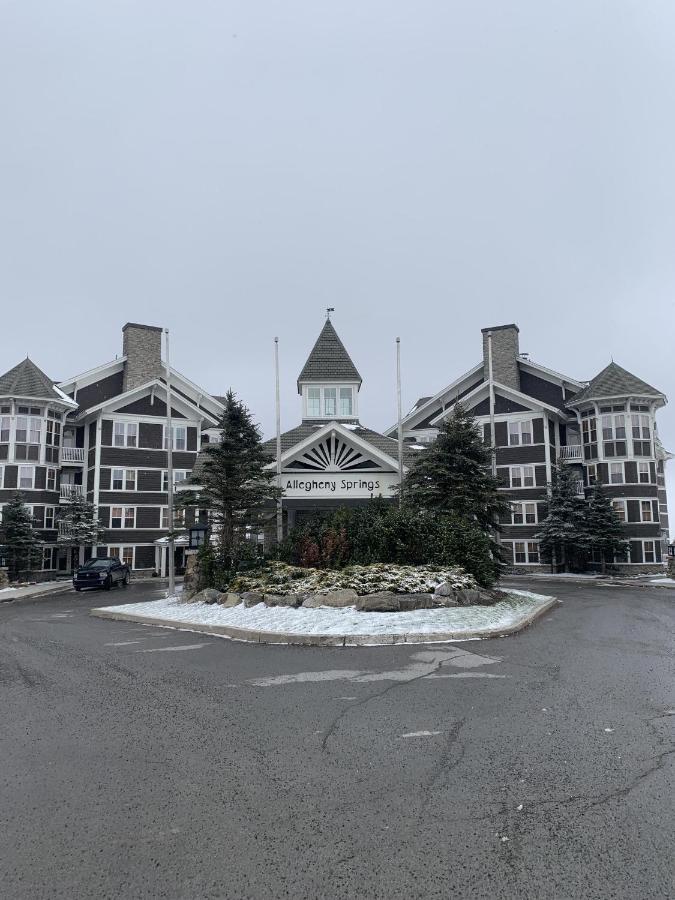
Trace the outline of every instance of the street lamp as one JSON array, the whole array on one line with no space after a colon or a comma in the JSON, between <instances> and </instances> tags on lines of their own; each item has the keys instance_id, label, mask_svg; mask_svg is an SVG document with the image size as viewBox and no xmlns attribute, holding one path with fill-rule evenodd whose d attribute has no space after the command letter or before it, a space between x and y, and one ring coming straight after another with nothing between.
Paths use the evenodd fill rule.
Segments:
<instances>
[{"instance_id":1,"label":"street lamp","mask_svg":"<svg viewBox=\"0 0 675 900\"><path fill-rule=\"evenodd\" d=\"M189 528L189 550L197 550L206 543L208 530L208 525L201 523L196 523Z\"/></svg>"}]
</instances>

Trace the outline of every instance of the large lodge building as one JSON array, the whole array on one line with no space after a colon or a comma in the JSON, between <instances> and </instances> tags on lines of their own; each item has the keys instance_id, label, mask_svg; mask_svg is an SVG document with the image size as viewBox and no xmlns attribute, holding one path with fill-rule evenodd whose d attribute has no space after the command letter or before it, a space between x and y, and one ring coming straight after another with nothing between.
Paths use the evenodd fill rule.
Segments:
<instances>
[{"instance_id":1,"label":"large lodge building","mask_svg":"<svg viewBox=\"0 0 675 900\"><path fill-rule=\"evenodd\" d=\"M122 357L56 384L28 358L0 377L0 508L20 490L43 542L43 571L68 571L72 560L58 542L59 510L77 493L96 504L106 532L100 546L80 551L80 556L120 554L136 572L166 572L169 525L167 511L167 448L171 440L175 483L192 478L202 445L217 438L223 402L172 369L172 432L167 434L165 365L161 357L161 328L129 323L124 326ZM421 398L403 420L403 472L435 438L440 424L459 400L480 422L486 441L496 447L496 468L502 489L512 502L511 516L502 523L501 542L514 570L530 571L543 564L536 535L547 512L547 489L558 461L577 472L579 494L583 496L597 479L604 483L624 524L630 552L614 563L626 572L661 567L669 537L664 465L668 457L657 436L656 413L666 402L666 396L613 362L588 383L543 367L520 352L516 324L483 329L483 357L475 366L432 396ZM393 498L400 476L396 425L383 434L361 424L359 414L360 374L328 318L297 380L301 409L301 424L281 435L281 480L285 531L318 511L367 502L373 497ZM271 467L276 468L276 439L266 442ZM181 569L186 539L178 537L176 563ZM177 526L188 528L195 513L185 512Z\"/></svg>"}]
</instances>

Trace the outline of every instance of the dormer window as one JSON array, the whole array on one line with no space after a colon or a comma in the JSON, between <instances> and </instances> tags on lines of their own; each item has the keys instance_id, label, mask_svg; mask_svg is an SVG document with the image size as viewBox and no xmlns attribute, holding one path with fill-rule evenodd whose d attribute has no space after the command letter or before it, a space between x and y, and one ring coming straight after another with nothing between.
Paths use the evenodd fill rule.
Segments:
<instances>
[{"instance_id":1,"label":"dormer window","mask_svg":"<svg viewBox=\"0 0 675 900\"><path fill-rule=\"evenodd\" d=\"M353 416L353 387L340 387L340 416Z\"/></svg>"},{"instance_id":2,"label":"dormer window","mask_svg":"<svg viewBox=\"0 0 675 900\"><path fill-rule=\"evenodd\" d=\"M307 413L308 417L321 417L321 389L317 387L309 387L307 390Z\"/></svg>"},{"instance_id":3,"label":"dormer window","mask_svg":"<svg viewBox=\"0 0 675 900\"><path fill-rule=\"evenodd\" d=\"M336 415L337 405L337 388L331 387L324 388L324 415L327 417L333 417Z\"/></svg>"},{"instance_id":4,"label":"dormer window","mask_svg":"<svg viewBox=\"0 0 675 900\"><path fill-rule=\"evenodd\" d=\"M306 385L304 389L305 405L305 416L309 419L329 419L356 418L355 386L349 385L326 385L322 386L314 385Z\"/></svg>"}]
</instances>

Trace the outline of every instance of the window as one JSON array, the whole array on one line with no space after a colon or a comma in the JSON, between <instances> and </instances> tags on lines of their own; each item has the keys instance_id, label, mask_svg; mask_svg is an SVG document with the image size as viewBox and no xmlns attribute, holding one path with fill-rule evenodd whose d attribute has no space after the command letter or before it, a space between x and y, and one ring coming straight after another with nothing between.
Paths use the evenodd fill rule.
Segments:
<instances>
[{"instance_id":1,"label":"window","mask_svg":"<svg viewBox=\"0 0 675 900\"><path fill-rule=\"evenodd\" d=\"M337 388L324 388L324 416L335 416L337 412Z\"/></svg>"},{"instance_id":2,"label":"window","mask_svg":"<svg viewBox=\"0 0 675 900\"><path fill-rule=\"evenodd\" d=\"M641 522L653 522L652 503L649 499L640 501Z\"/></svg>"},{"instance_id":3,"label":"window","mask_svg":"<svg viewBox=\"0 0 675 900\"><path fill-rule=\"evenodd\" d=\"M588 485L591 485L597 482L597 464L591 464L586 467L587 481Z\"/></svg>"},{"instance_id":4,"label":"window","mask_svg":"<svg viewBox=\"0 0 675 900\"><path fill-rule=\"evenodd\" d=\"M10 423L11 421L9 416L2 416L0 419L0 443L8 443L10 439Z\"/></svg>"},{"instance_id":5,"label":"window","mask_svg":"<svg viewBox=\"0 0 675 900\"><path fill-rule=\"evenodd\" d=\"M136 471L132 469L113 469L111 478L112 486L112 490L121 491L136 491Z\"/></svg>"},{"instance_id":6,"label":"window","mask_svg":"<svg viewBox=\"0 0 675 900\"><path fill-rule=\"evenodd\" d=\"M531 421L517 421L515 422L509 422L508 429L510 446L532 444L532 425Z\"/></svg>"},{"instance_id":7,"label":"window","mask_svg":"<svg viewBox=\"0 0 675 900\"><path fill-rule=\"evenodd\" d=\"M625 440L626 436L625 419L625 415L602 416L602 432L604 441Z\"/></svg>"},{"instance_id":8,"label":"window","mask_svg":"<svg viewBox=\"0 0 675 900\"><path fill-rule=\"evenodd\" d=\"M113 445L117 447L137 447L137 442L138 427L137 423L123 422L118 421L114 423L113 440Z\"/></svg>"},{"instance_id":9,"label":"window","mask_svg":"<svg viewBox=\"0 0 675 900\"><path fill-rule=\"evenodd\" d=\"M656 561L655 548L655 541L643 541L644 557L644 563L653 563Z\"/></svg>"},{"instance_id":10,"label":"window","mask_svg":"<svg viewBox=\"0 0 675 900\"><path fill-rule=\"evenodd\" d=\"M351 416L353 408L353 395L352 388L349 387L345 388L340 388L340 416Z\"/></svg>"},{"instance_id":11,"label":"window","mask_svg":"<svg viewBox=\"0 0 675 900\"><path fill-rule=\"evenodd\" d=\"M172 426L172 450L183 451L186 449L186 437L187 431L186 426ZM167 428L165 425L164 430L164 449L168 449L169 445Z\"/></svg>"},{"instance_id":12,"label":"window","mask_svg":"<svg viewBox=\"0 0 675 900\"><path fill-rule=\"evenodd\" d=\"M160 528L167 530L169 529L169 520L168 507L161 507L161 517Z\"/></svg>"},{"instance_id":13,"label":"window","mask_svg":"<svg viewBox=\"0 0 675 900\"><path fill-rule=\"evenodd\" d=\"M612 500L612 506L619 519L623 522L627 522L626 504L626 500Z\"/></svg>"},{"instance_id":14,"label":"window","mask_svg":"<svg viewBox=\"0 0 675 900\"><path fill-rule=\"evenodd\" d=\"M4 477L4 468L1 464L0 467L0 489L4 488L3 487Z\"/></svg>"},{"instance_id":15,"label":"window","mask_svg":"<svg viewBox=\"0 0 675 900\"><path fill-rule=\"evenodd\" d=\"M135 528L135 507L111 507L111 523L110 527L113 529L130 528Z\"/></svg>"},{"instance_id":16,"label":"window","mask_svg":"<svg viewBox=\"0 0 675 900\"><path fill-rule=\"evenodd\" d=\"M49 491L56 491L56 468L47 468L46 483L46 489Z\"/></svg>"},{"instance_id":17,"label":"window","mask_svg":"<svg viewBox=\"0 0 675 900\"><path fill-rule=\"evenodd\" d=\"M184 508L178 509L174 508L173 527L185 525L185 515L186 511ZM168 507L161 507L161 522L160 527L167 530L170 528Z\"/></svg>"},{"instance_id":18,"label":"window","mask_svg":"<svg viewBox=\"0 0 675 900\"><path fill-rule=\"evenodd\" d=\"M537 520L537 503L514 503L512 510L512 524L536 524Z\"/></svg>"},{"instance_id":19,"label":"window","mask_svg":"<svg viewBox=\"0 0 675 900\"><path fill-rule=\"evenodd\" d=\"M191 473L190 470L173 470L173 482L174 486L188 479ZM166 493L168 490L168 471L164 470L162 473L162 491Z\"/></svg>"},{"instance_id":20,"label":"window","mask_svg":"<svg viewBox=\"0 0 675 900\"><path fill-rule=\"evenodd\" d=\"M513 549L514 562L517 564L538 564L540 560L538 542L514 542Z\"/></svg>"},{"instance_id":21,"label":"window","mask_svg":"<svg viewBox=\"0 0 675 900\"><path fill-rule=\"evenodd\" d=\"M650 419L649 415L639 414L632 414L631 418L632 426L632 434L634 439L640 439L647 440L651 439Z\"/></svg>"},{"instance_id":22,"label":"window","mask_svg":"<svg viewBox=\"0 0 675 900\"><path fill-rule=\"evenodd\" d=\"M596 443L597 439L597 427L595 418L587 418L582 420L582 439L584 444Z\"/></svg>"},{"instance_id":23,"label":"window","mask_svg":"<svg viewBox=\"0 0 675 900\"><path fill-rule=\"evenodd\" d=\"M43 550L43 554L42 569L49 571L53 570L57 568L58 551L56 547L45 547Z\"/></svg>"},{"instance_id":24,"label":"window","mask_svg":"<svg viewBox=\"0 0 675 900\"><path fill-rule=\"evenodd\" d=\"M650 483L650 470L649 463L645 462L638 462L638 477L640 483Z\"/></svg>"},{"instance_id":25,"label":"window","mask_svg":"<svg viewBox=\"0 0 675 900\"><path fill-rule=\"evenodd\" d=\"M49 446L53 446L57 447L60 446L61 434L61 423L48 418L46 428L46 444Z\"/></svg>"},{"instance_id":26,"label":"window","mask_svg":"<svg viewBox=\"0 0 675 900\"><path fill-rule=\"evenodd\" d=\"M521 467L511 467L510 471L511 477L510 487L533 487L535 484L534 467L530 466L523 466Z\"/></svg>"},{"instance_id":27,"label":"window","mask_svg":"<svg viewBox=\"0 0 675 900\"><path fill-rule=\"evenodd\" d=\"M37 418L18 416L16 422L16 443L39 444L41 431L41 420Z\"/></svg>"},{"instance_id":28,"label":"window","mask_svg":"<svg viewBox=\"0 0 675 900\"><path fill-rule=\"evenodd\" d=\"M624 468L623 463L609 463L610 479L610 484L624 484Z\"/></svg>"},{"instance_id":29,"label":"window","mask_svg":"<svg viewBox=\"0 0 675 900\"><path fill-rule=\"evenodd\" d=\"M310 417L320 417L321 413L321 405L320 388L316 387L309 387L307 391L307 415Z\"/></svg>"},{"instance_id":30,"label":"window","mask_svg":"<svg viewBox=\"0 0 675 900\"><path fill-rule=\"evenodd\" d=\"M51 506L47 506L45 509L45 529L53 529L55 526L55 508Z\"/></svg>"},{"instance_id":31,"label":"window","mask_svg":"<svg viewBox=\"0 0 675 900\"><path fill-rule=\"evenodd\" d=\"M34 479L35 469L31 466L19 466L19 470L18 485L19 489L33 489L34 485Z\"/></svg>"}]
</instances>

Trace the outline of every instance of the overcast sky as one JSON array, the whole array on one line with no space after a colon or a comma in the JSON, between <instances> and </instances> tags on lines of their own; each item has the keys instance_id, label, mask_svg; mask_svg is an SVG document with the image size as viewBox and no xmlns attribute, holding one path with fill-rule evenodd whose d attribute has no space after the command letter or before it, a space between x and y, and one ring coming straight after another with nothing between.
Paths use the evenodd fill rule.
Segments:
<instances>
[{"instance_id":1,"label":"overcast sky","mask_svg":"<svg viewBox=\"0 0 675 900\"><path fill-rule=\"evenodd\" d=\"M360 404L362 422L380 430L395 420L395 336L402 336L404 406L436 391L481 359L480 327L515 321L521 328L521 347L537 362L587 380L613 359L675 398L672 357L675 310L675 6L671 0L404 1L400 0L233 2L219 0L0 1L0 367L4 372L28 353L54 379L99 365L121 352L121 326L128 320L170 327L174 366L215 394L233 387L247 403L269 436L274 424L273 337L281 338L283 426L290 429L301 417L294 382L331 305L334 323L364 378ZM662 438L675 450L675 404L659 415Z\"/></svg>"}]
</instances>

